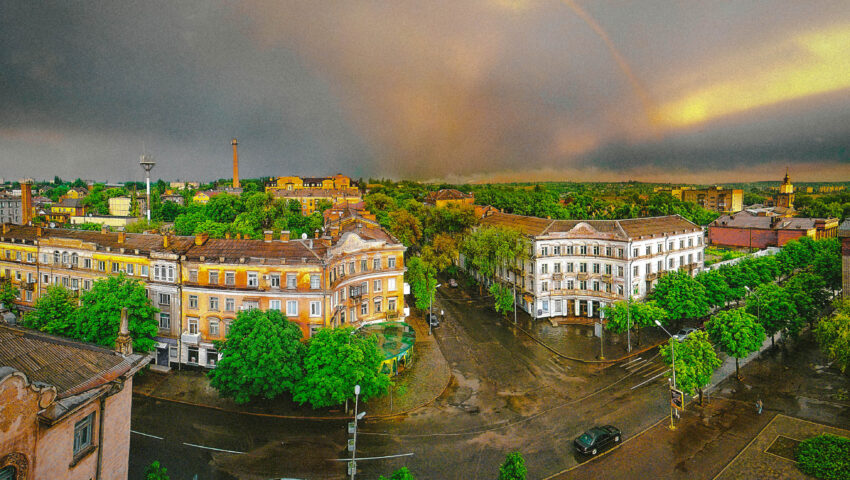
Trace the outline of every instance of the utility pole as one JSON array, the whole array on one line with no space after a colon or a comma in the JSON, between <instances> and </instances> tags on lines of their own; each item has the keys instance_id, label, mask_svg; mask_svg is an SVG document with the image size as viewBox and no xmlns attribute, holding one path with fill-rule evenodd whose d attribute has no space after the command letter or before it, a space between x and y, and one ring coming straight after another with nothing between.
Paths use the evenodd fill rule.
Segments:
<instances>
[{"instance_id":1,"label":"utility pole","mask_svg":"<svg viewBox=\"0 0 850 480\"><path fill-rule=\"evenodd\" d=\"M155 166L155 162L151 156L146 154L142 154L140 158L140 165L144 170L146 174L146 201L147 221L150 222L151 218L151 213L150 184L150 173L151 169Z\"/></svg>"}]
</instances>

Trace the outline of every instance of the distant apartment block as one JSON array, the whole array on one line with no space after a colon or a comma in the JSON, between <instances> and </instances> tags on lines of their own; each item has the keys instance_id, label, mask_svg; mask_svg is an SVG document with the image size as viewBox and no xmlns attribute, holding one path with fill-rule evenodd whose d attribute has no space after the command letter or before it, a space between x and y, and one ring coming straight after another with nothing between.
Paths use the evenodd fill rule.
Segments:
<instances>
[{"instance_id":1,"label":"distant apartment block","mask_svg":"<svg viewBox=\"0 0 850 480\"><path fill-rule=\"evenodd\" d=\"M656 192L660 192L670 194L680 200L696 204L706 209L723 213L728 212L733 213L743 210L743 190L739 189L729 189L718 186L702 189L695 189L691 187L684 187L668 189L656 189Z\"/></svg>"},{"instance_id":2,"label":"distant apartment block","mask_svg":"<svg viewBox=\"0 0 850 480\"><path fill-rule=\"evenodd\" d=\"M346 176L341 174L337 174L331 177L305 177L289 176L277 177L273 182L266 186L266 191L287 190L312 189L341 190L352 188L353 184L352 180Z\"/></svg>"},{"instance_id":3,"label":"distant apartment block","mask_svg":"<svg viewBox=\"0 0 850 480\"><path fill-rule=\"evenodd\" d=\"M554 220L494 212L481 219L481 227L498 226L518 229L530 242L530 259L500 268L495 279L481 279L488 283L498 280L517 287L515 303L535 318L568 316L598 318L602 307L615 301L645 297L659 277L668 271L684 271L693 276L703 267L703 229L678 215L661 217L615 220ZM466 260L461 254L460 265L466 268Z\"/></svg>"},{"instance_id":4,"label":"distant apartment block","mask_svg":"<svg viewBox=\"0 0 850 480\"><path fill-rule=\"evenodd\" d=\"M23 223L22 197L18 196L14 196L6 194L0 194L0 222L5 223L12 223L19 224Z\"/></svg>"},{"instance_id":5,"label":"distant apartment block","mask_svg":"<svg viewBox=\"0 0 850 480\"><path fill-rule=\"evenodd\" d=\"M745 210L732 215L723 215L708 225L708 236L710 244L719 246L758 249L769 247L782 247L789 241L803 237L815 239L836 237L838 233L838 218L809 218L777 216Z\"/></svg>"},{"instance_id":6,"label":"distant apartment block","mask_svg":"<svg viewBox=\"0 0 850 480\"><path fill-rule=\"evenodd\" d=\"M474 195L471 193L464 193L454 189L442 189L435 192L429 192L426 196L423 201L426 204L432 205L438 208L443 208L452 204L456 205L463 204L474 204Z\"/></svg>"}]
</instances>

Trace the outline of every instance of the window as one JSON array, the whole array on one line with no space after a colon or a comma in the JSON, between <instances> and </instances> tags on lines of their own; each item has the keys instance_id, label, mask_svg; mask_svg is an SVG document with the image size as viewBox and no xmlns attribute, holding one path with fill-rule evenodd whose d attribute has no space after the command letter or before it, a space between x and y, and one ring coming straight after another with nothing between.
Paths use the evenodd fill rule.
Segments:
<instances>
[{"instance_id":1,"label":"window","mask_svg":"<svg viewBox=\"0 0 850 480\"><path fill-rule=\"evenodd\" d=\"M645 271L647 275L651 274L652 272L652 267L651 263L647 263L645 266Z\"/></svg>"},{"instance_id":2,"label":"window","mask_svg":"<svg viewBox=\"0 0 850 480\"><path fill-rule=\"evenodd\" d=\"M587 255L587 248L585 245L581 245L579 251L580 249L580 255Z\"/></svg>"},{"instance_id":3,"label":"window","mask_svg":"<svg viewBox=\"0 0 850 480\"><path fill-rule=\"evenodd\" d=\"M287 287L289 289L295 289L297 280L296 274L292 273L287 273L286 275Z\"/></svg>"},{"instance_id":4,"label":"window","mask_svg":"<svg viewBox=\"0 0 850 480\"><path fill-rule=\"evenodd\" d=\"M189 334L197 334L198 332L198 319L196 318L190 318L192 317L188 318L188 330Z\"/></svg>"},{"instance_id":5,"label":"window","mask_svg":"<svg viewBox=\"0 0 850 480\"><path fill-rule=\"evenodd\" d=\"M242 303L242 309L244 310L259 309L259 301L253 300L244 300Z\"/></svg>"},{"instance_id":6,"label":"window","mask_svg":"<svg viewBox=\"0 0 850 480\"><path fill-rule=\"evenodd\" d=\"M396 258L392 256L390 257L388 257L388 268L390 268L391 269L396 267Z\"/></svg>"},{"instance_id":7,"label":"window","mask_svg":"<svg viewBox=\"0 0 850 480\"><path fill-rule=\"evenodd\" d=\"M610 257L612 254L612 248L610 247L605 247L604 253L605 251L605 256L606 256Z\"/></svg>"},{"instance_id":8,"label":"window","mask_svg":"<svg viewBox=\"0 0 850 480\"><path fill-rule=\"evenodd\" d=\"M639 266L637 265L636 264L633 268L633 276L638 276L639 274Z\"/></svg>"},{"instance_id":9,"label":"window","mask_svg":"<svg viewBox=\"0 0 850 480\"><path fill-rule=\"evenodd\" d=\"M672 251L674 248L674 242L670 241L669 243L668 241L668 251Z\"/></svg>"},{"instance_id":10,"label":"window","mask_svg":"<svg viewBox=\"0 0 850 480\"><path fill-rule=\"evenodd\" d=\"M684 239L680 239L679 242L679 249L683 249L684 247Z\"/></svg>"},{"instance_id":11,"label":"window","mask_svg":"<svg viewBox=\"0 0 850 480\"><path fill-rule=\"evenodd\" d=\"M374 259L373 260L373 270L380 270L381 268L381 260L380 258L376 258Z\"/></svg>"},{"instance_id":12,"label":"window","mask_svg":"<svg viewBox=\"0 0 850 480\"><path fill-rule=\"evenodd\" d=\"M658 260L657 265L657 270L660 272L664 270L663 265L663 260Z\"/></svg>"},{"instance_id":13,"label":"window","mask_svg":"<svg viewBox=\"0 0 850 480\"><path fill-rule=\"evenodd\" d=\"M543 281L542 283L541 281L541 289L543 292L547 292L548 290L548 283L547 281Z\"/></svg>"},{"instance_id":14,"label":"window","mask_svg":"<svg viewBox=\"0 0 850 480\"><path fill-rule=\"evenodd\" d=\"M257 287L258 285L258 272L253 271L249 271L248 273L247 271L247 286L250 287Z\"/></svg>"},{"instance_id":15,"label":"window","mask_svg":"<svg viewBox=\"0 0 850 480\"><path fill-rule=\"evenodd\" d=\"M316 274L311 274L310 277L310 288L313 289L319 289L320 287L320 275Z\"/></svg>"},{"instance_id":16,"label":"window","mask_svg":"<svg viewBox=\"0 0 850 480\"><path fill-rule=\"evenodd\" d=\"M219 358L219 355L217 351L213 349L208 349L206 350L207 356L207 365L211 367L215 366Z\"/></svg>"},{"instance_id":17,"label":"window","mask_svg":"<svg viewBox=\"0 0 850 480\"><path fill-rule=\"evenodd\" d=\"M120 263L116 262L112 262L112 273L119 273L120 271Z\"/></svg>"},{"instance_id":18,"label":"window","mask_svg":"<svg viewBox=\"0 0 850 480\"><path fill-rule=\"evenodd\" d=\"M381 278L373 281L373 292L381 292L382 290L382 282Z\"/></svg>"},{"instance_id":19,"label":"window","mask_svg":"<svg viewBox=\"0 0 850 480\"><path fill-rule=\"evenodd\" d=\"M657 244L656 253L662 253L663 248L663 244L661 243L659 243Z\"/></svg>"},{"instance_id":20,"label":"window","mask_svg":"<svg viewBox=\"0 0 850 480\"><path fill-rule=\"evenodd\" d=\"M196 283L197 283L198 279L198 271L195 269L193 269L189 271L189 282Z\"/></svg>"},{"instance_id":21,"label":"window","mask_svg":"<svg viewBox=\"0 0 850 480\"><path fill-rule=\"evenodd\" d=\"M554 264L554 273L561 273L561 264L562 263L558 262Z\"/></svg>"},{"instance_id":22,"label":"window","mask_svg":"<svg viewBox=\"0 0 850 480\"><path fill-rule=\"evenodd\" d=\"M86 269L91 269L92 267L92 260L89 258L85 258L83 261L83 267Z\"/></svg>"},{"instance_id":23,"label":"window","mask_svg":"<svg viewBox=\"0 0 850 480\"><path fill-rule=\"evenodd\" d=\"M365 300L364 300L361 305L360 314L363 315L368 315L368 302Z\"/></svg>"},{"instance_id":24,"label":"window","mask_svg":"<svg viewBox=\"0 0 850 480\"><path fill-rule=\"evenodd\" d=\"M592 289L595 291L599 291L599 282L597 281L593 281L592 284Z\"/></svg>"},{"instance_id":25,"label":"window","mask_svg":"<svg viewBox=\"0 0 850 480\"><path fill-rule=\"evenodd\" d=\"M198 296L196 295L189 295L188 300L189 305L188 305L190 309L197 309L198 307Z\"/></svg>"},{"instance_id":26,"label":"window","mask_svg":"<svg viewBox=\"0 0 850 480\"><path fill-rule=\"evenodd\" d=\"M209 297L209 310L214 311L218 311L219 309L219 298L217 297Z\"/></svg>"},{"instance_id":27,"label":"window","mask_svg":"<svg viewBox=\"0 0 850 480\"><path fill-rule=\"evenodd\" d=\"M553 246L553 255L560 255L561 249L561 247L559 246Z\"/></svg>"},{"instance_id":28,"label":"window","mask_svg":"<svg viewBox=\"0 0 850 480\"><path fill-rule=\"evenodd\" d=\"M548 312L549 310L549 301L547 300L543 300L541 306L542 304L542 309L544 312Z\"/></svg>"},{"instance_id":29,"label":"window","mask_svg":"<svg viewBox=\"0 0 850 480\"><path fill-rule=\"evenodd\" d=\"M541 267L541 274L547 274L548 272L548 265L545 263L544 263L540 265Z\"/></svg>"},{"instance_id":30,"label":"window","mask_svg":"<svg viewBox=\"0 0 850 480\"><path fill-rule=\"evenodd\" d=\"M53 263L55 264L59 264L60 262L60 254L58 251L54 251L53 256ZM10 251L6 250L6 258L9 259L10 257Z\"/></svg>"},{"instance_id":31,"label":"window","mask_svg":"<svg viewBox=\"0 0 850 480\"><path fill-rule=\"evenodd\" d=\"M368 270L367 261L366 259L361 259L360 262L360 268L361 272L364 272Z\"/></svg>"},{"instance_id":32,"label":"window","mask_svg":"<svg viewBox=\"0 0 850 480\"><path fill-rule=\"evenodd\" d=\"M140 272L143 277L147 277L149 274L149 268L147 265L143 265L140 267L141 271L142 272Z\"/></svg>"},{"instance_id":33,"label":"window","mask_svg":"<svg viewBox=\"0 0 850 480\"><path fill-rule=\"evenodd\" d=\"M191 346L187 348L187 357L188 355L187 363L198 364L199 360L199 348Z\"/></svg>"},{"instance_id":34,"label":"window","mask_svg":"<svg viewBox=\"0 0 850 480\"><path fill-rule=\"evenodd\" d=\"M209 320L209 335L212 336L219 336L219 320L216 318L212 318L210 319Z\"/></svg>"},{"instance_id":35,"label":"window","mask_svg":"<svg viewBox=\"0 0 850 480\"><path fill-rule=\"evenodd\" d=\"M233 298L226 298L225 301L225 311L231 312L235 311L235 299Z\"/></svg>"},{"instance_id":36,"label":"window","mask_svg":"<svg viewBox=\"0 0 850 480\"><path fill-rule=\"evenodd\" d=\"M72 253L71 256L71 263L76 266L78 263L79 258L77 253ZM30 253L29 255L28 253L28 261L29 259Z\"/></svg>"},{"instance_id":37,"label":"window","mask_svg":"<svg viewBox=\"0 0 850 480\"><path fill-rule=\"evenodd\" d=\"M382 299L383 298L379 297L374 299L374 313L380 313L382 310Z\"/></svg>"},{"instance_id":38,"label":"window","mask_svg":"<svg viewBox=\"0 0 850 480\"><path fill-rule=\"evenodd\" d=\"M566 272L569 273L573 273L574 271L574 264L572 263L567 263L566 266Z\"/></svg>"},{"instance_id":39,"label":"window","mask_svg":"<svg viewBox=\"0 0 850 480\"><path fill-rule=\"evenodd\" d=\"M217 270L210 270L208 274L208 283L211 285L215 285L219 284L219 271Z\"/></svg>"},{"instance_id":40,"label":"window","mask_svg":"<svg viewBox=\"0 0 850 480\"><path fill-rule=\"evenodd\" d=\"M568 280L566 283L566 289L571 290L575 289L574 288L574 283L572 280Z\"/></svg>"},{"instance_id":41,"label":"window","mask_svg":"<svg viewBox=\"0 0 850 480\"><path fill-rule=\"evenodd\" d=\"M693 247L693 238L688 238L688 247Z\"/></svg>"},{"instance_id":42,"label":"window","mask_svg":"<svg viewBox=\"0 0 850 480\"><path fill-rule=\"evenodd\" d=\"M170 314L168 313L160 313L159 316L159 328L163 330L166 330L170 328Z\"/></svg>"},{"instance_id":43,"label":"window","mask_svg":"<svg viewBox=\"0 0 850 480\"><path fill-rule=\"evenodd\" d=\"M74 429L73 450L73 454L75 457L81 454L88 448L92 446L94 418L95 413L93 412L81 420L75 423Z\"/></svg>"},{"instance_id":44,"label":"window","mask_svg":"<svg viewBox=\"0 0 850 480\"><path fill-rule=\"evenodd\" d=\"M172 346L173 347L169 347L169 357L173 359L176 359L178 356L178 350L177 348Z\"/></svg>"},{"instance_id":45,"label":"window","mask_svg":"<svg viewBox=\"0 0 850 480\"><path fill-rule=\"evenodd\" d=\"M32 291L30 290L26 290L26 294L25 297L27 302L31 302L32 300Z\"/></svg>"},{"instance_id":46,"label":"window","mask_svg":"<svg viewBox=\"0 0 850 480\"><path fill-rule=\"evenodd\" d=\"M349 263L349 274L352 274L352 276L355 272L355 262L353 261Z\"/></svg>"},{"instance_id":47,"label":"window","mask_svg":"<svg viewBox=\"0 0 850 480\"><path fill-rule=\"evenodd\" d=\"M281 309L281 301L279 300L270 300L269 303L269 310L275 310L280 311Z\"/></svg>"},{"instance_id":48,"label":"window","mask_svg":"<svg viewBox=\"0 0 850 480\"><path fill-rule=\"evenodd\" d=\"M612 267L610 264L606 264L604 270L606 275L611 275L612 273Z\"/></svg>"},{"instance_id":49,"label":"window","mask_svg":"<svg viewBox=\"0 0 850 480\"><path fill-rule=\"evenodd\" d=\"M595 245L594 244L592 251L593 251L593 255L598 256L600 253L600 247Z\"/></svg>"},{"instance_id":50,"label":"window","mask_svg":"<svg viewBox=\"0 0 850 480\"><path fill-rule=\"evenodd\" d=\"M633 251L633 257L637 257L639 256L639 252L638 248L634 248Z\"/></svg>"},{"instance_id":51,"label":"window","mask_svg":"<svg viewBox=\"0 0 850 480\"><path fill-rule=\"evenodd\" d=\"M289 317L294 317L298 315L298 302L293 300L290 300L286 302L286 315Z\"/></svg>"},{"instance_id":52,"label":"window","mask_svg":"<svg viewBox=\"0 0 850 480\"><path fill-rule=\"evenodd\" d=\"M170 294L159 293L159 304L162 305L170 305Z\"/></svg>"},{"instance_id":53,"label":"window","mask_svg":"<svg viewBox=\"0 0 850 480\"><path fill-rule=\"evenodd\" d=\"M592 270L594 274L599 274L600 272L600 264L598 263L594 263L592 267Z\"/></svg>"},{"instance_id":54,"label":"window","mask_svg":"<svg viewBox=\"0 0 850 480\"><path fill-rule=\"evenodd\" d=\"M579 289L582 290L587 290L587 282L585 281L580 281L579 284Z\"/></svg>"},{"instance_id":55,"label":"window","mask_svg":"<svg viewBox=\"0 0 850 480\"><path fill-rule=\"evenodd\" d=\"M395 297L391 297L389 298L388 299L388 305L387 307L389 312L395 312L397 307L396 303L396 299Z\"/></svg>"},{"instance_id":56,"label":"window","mask_svg":"<svg viewBox=\"0 0 850 480\"><path fill-rule=\"evenodd\" d=\"M617 273L618 277L623 277L624 275L624 267L622 266L618 266L617 269Z\"/></svg>"},{"instance_id":57,"label":"window","mask_svg":"<svg viewBox=\"0 0 850 480\"><path fill-rule=\"evenodd\" d=\"M548 254L548 246L542 246L541 249L541 255L543 256L547 256Z\"/></svg>"},{"instance_id":58,"label":"window","mask_svg":"<svg viewBox=\"0 0 850 480\"><path fill-rule=\"evenodd\" d=\"M387 290L391 292L396 290L396 279L394 278L390 278L388 279L387 280Z\"/></svg>"},{"instance_id":59,"label":"window","mask_svg":"<svg viewBox=\"0 0 850 480\"><path fill-rule=\"evenodd\" d=\"M134 264L130 263L126 264L126 271L128 275L133 275L134 273Z\"/></svg>"},{"instance_id":60,"label":"window","mask_svg":"<svg viewBox=\"0 0 850 480\"><path fill-rule=\"evenodd\" d=\"M99 261L98 262L98 270L101 271L106 271L106 262L101 260Z\"/></svg>"},{"instance_id":61,"label":"window","mask_svg":"<svg viewBox=\"0 0 850 480\"><path fill-rule=\"evenodd\" d=\"M579 272L582 273L587 273L587 263L582 262L582 263L579 264Z\"/></svg>"},{"instance_id":62,"label":"window","mask_svg":"<svg viewBox=\"0 0 850 480\"><path fill-rule=\"evenodd\" d=\"M674 259L672 258L670 258L668 262L668 268L670 269L674 268Z\"/></svg>"},{"instance_id":63,"label":"window","mask_svg":"<svg viewBox=\"0 0 850 480\"><path fill-rule=\"evenodd\" d=\"M226 271L225 274L225 285L227 285L231 286L235 285L235 272L231 271Z\"/></svg>"},{"instance_id":64,"label":"window","mask_svg":"<svg viewBox=\"0 0 850 480\"><path fill-rule=\"evenodd\" d=\"M90 290L91 288L91 280L86 279L85 281L84 279L84 290Z\"/></svg>"},{"instance_id":65,"label":"window","mask_svg":"<svg viewBox=\"0 0 850 480\"><path fill-rule=\"evenodd\" d=\"M618 285L617 288L617 295L619 296L623 296L623 287L622 285Z\"/></svg>"},{"instance_id":66,"label":"window","mask_svg":"<svg viewBox=\"0 0 850 480\"><path fill-rule=\"evenodd\" d=\"M319 317L321 314L321 302L319 301L310 301L310 317Z\"/></svg>"},{"instance_id":67,"label":"window","mask_svg":"<svg viewBox=\"0 0 850 480\"><path fill-rule=\"evenodd\" d=\"M573 253L573 246L569 245L565 247L565 251L566 255L572 255Z\"/></svg>"},{"instance_id":68,"label":"window","mask_svg":"<svg viewBox=\"0 0 850 480\"><path fill-rule=\"evenodd\" d=\"M270 283L271 287L278 288L280 287L280 275L278 274L274 274L270 275Z\"/></svg>"},{"instance_id":69,"label":"window","mask_svg":"<svg viewBox=\"0 0 850 480\"><path fill-rule=\"evenodd\" d=\"M646 245L645 250L645 255L651 255L652 251L651 250L651 245Z\"/></svg>"}]
</instances>

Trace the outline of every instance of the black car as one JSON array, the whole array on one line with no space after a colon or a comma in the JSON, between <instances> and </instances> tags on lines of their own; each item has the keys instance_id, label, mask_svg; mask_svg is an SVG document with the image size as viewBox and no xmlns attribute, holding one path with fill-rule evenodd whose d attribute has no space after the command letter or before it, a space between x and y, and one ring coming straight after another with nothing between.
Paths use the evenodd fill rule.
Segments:
<instances>
[{"instance_id":1,"label":"black car","mask_svg":"<svg viewBox=\"0 0 850 480\"><path fill-rule=\"evenodd\" d=\"M621 438L621 433L619 429L610 425L593 427L574 440L574 448L580 453L584 454L595 455L604 448L619 443Z\"/></svg>"},{"instance_id":2,"label":"black car","mask_svg":"<svg viewBox=\"0 0 850 480\"><path fill-rule=\"evenodd\" d=\"M427 316L429 322L432 327L436 327L440 325L439 319L437 315L437 314L430 313L425 315Z\"/></svg>"}]
</instances>

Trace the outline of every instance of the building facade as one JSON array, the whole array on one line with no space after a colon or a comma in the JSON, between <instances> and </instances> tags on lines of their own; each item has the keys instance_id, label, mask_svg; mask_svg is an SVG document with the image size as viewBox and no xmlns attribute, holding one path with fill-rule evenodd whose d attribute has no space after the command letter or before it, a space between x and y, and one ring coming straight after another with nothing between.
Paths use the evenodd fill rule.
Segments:
<instances>
[{"instance_id":1,"label":"building facade","mask_svg":"<svg viewBox=\"0 0 850 480\"><path fill-rule=\"evenodd\" d=\"M645 297L659 277L668 271L684 271L694 275L703 269L703 229L678 215L661 217L618 220L553 220L501 213L494 213L481 219L481 226L497 226L518 229L529 241L529 260L500 268L495 280L516 286L516 304L535 318L548 317L599 317L602 306L630 297L638 299ZM466 260L461 256L461 266ZM495 279L483 279L488 282Z\"/></svg>"},{"instance_id":2,"label":"building facade","mask_svg":"<svg viewBox=\"0 0 850 480\"><path fill-rule=\"evenodd\" d=\"M0 236L0 278L10 280L20 291L19 305L25 309L32 308L41 293L53 284L79 291L89 290L96 279L121 274L142 281L155 307L159 308L156 363L160 365L185 364L214 367L219 355L211 342L224 339L237 311L253 308L280 310L301 328L305 337L309 337L316 329L399 319L404 317L403 283L405 247L382 230L355 223L344 225L335 237L290 239L288 231L275 238L267 231L264 240L234 239L210 239L202 233L193 237L103 231L98 232L45 228L4 224ZM372 282L360 289L347 289L356 280ZM353 311L353 298L360 302Z\"/></svg>"},{"instance_id":3,"label":"building facade","mask_svg":"<svg viewBox=\"0 0 850 480\"><path fill-rule=\"evenodd\" d=\"M729 189L718 187L702 189L681 189L681 200L699 205L701 207L706 209L723 213L726 212L740 212L743 208L743 190L739 189Z\"/></svg>"},{"instance_id":4,"label":"building facade","mask_svg":"<svg viewBox=\"0 0 850 480\"><path fill-rule=\"evenodd\" d=\"M0 223L11 223L20 224L24 223L23 218L22 197L3 194L0 194Z\"/></svg>"},{"instance_id":5,"label":"building facade","mask_svg":"<svg viewBox=\"0 0 850 480\"><path fill-rule=\"evenodd\" d=\"M709 243L713 245L738 248L761 249L769 247L782 247L789 241L806 236L816 240L823 238L830 238L838 236L838 218L816 218L788 217L755 213L746 210L733 215L723 215L707 226Z\"/></svg>"},{"instance_id":6,"label":"building facade","mask_svg":"<svg viewBox=\"0 0 850 480\"><path fill-rule=\"evenodd\" d=\"M126 480L128 476L132 376L148 362L150 358L130 352L120 353L94 345L45 334L41 332L0 324L0 449L0 478L18 480L56 479L85 480L96 478L107 480Z\"/></svg>"},{"instance_id":7,"label":"building facade","mask_svg":"<svg viewBox=\"0 0 850 480\"><path fill-rule=\"evenodd\" d=\"M432 205L438 208L443 208L449 205L454 204L454 205L467 204L471 205L474 204L474 195L471 193L464 193L454 189L442 189L435 192L429 192L424 199L423 202L427 204Z\"/></svg>"}]
</instances>

